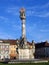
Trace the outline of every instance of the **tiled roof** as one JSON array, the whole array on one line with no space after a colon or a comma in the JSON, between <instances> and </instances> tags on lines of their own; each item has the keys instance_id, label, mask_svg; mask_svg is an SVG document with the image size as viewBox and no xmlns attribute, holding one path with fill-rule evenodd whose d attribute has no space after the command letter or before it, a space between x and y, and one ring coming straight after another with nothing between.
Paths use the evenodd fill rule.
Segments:
<instances>
[{"instance_id":1,"label":"tiled roof","mask_svg":"<svg viewBox=\"0 0 49 65\"><path fill-rule=\"evenodd\" d=\"M11 39L5 40L7 39L0 39L1 42L2 40L2 43L10 43L12 45L16 45L16 40Z\"/></svg>"},{"instance_id":2,"label":"tiled roof","mask_svg":"<svg viewBox=\"0 0 49 65\"><path fill-rule=\"evenodd\" d=\"M27 44L32 45L32 43L31 42L27 42Z\"/></svg>"},{"instance_id":3,"label":"tiled roof","mask_svg":"<svg viewBox=\"0 0 49 65\"><path fill-rule=\"evenodd\" d=\"M18 44L17 43L18 40L19 44L21 40L17 39L16 40L12 39L0 39L1 42L4 43L10 43L12 45ZM28 45L32 45L32 43L28 41L27 42Z\"/></svg>"},{"instance_id":4,"label":"tiled roof","mask_svg":"<svg viewBox=\"0 0 49 65\"><path fill-rule=\"evenodd\" d=\"M45 41L45 42L36 43L35 46L35 48L47 47L49 47L49 43Z\"/></svg>"}]
</instances>

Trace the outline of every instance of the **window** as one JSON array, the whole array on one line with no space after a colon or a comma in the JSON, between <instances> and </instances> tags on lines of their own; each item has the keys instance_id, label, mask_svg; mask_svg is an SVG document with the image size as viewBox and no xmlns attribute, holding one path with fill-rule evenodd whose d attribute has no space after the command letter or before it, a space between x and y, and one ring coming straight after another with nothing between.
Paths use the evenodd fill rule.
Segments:
<instances>
[{"instance_id":1,"label":"window","mask_svg":"<svg viewBox=\"0 0 49 65\"><path fill-rule=\"evenodd\" d=\"M13 47L16 48L16 45Z\"/></svg>"},{"instance_id":2,"label":"window","mask_svg":"<svg viewBox=\"0 0 49 65\"><path fill-rule=\"evenodd\" d=\"M2 50L2 46L1 44L1 48Z\"/></svg>"},{"instance_id":3,"label":"window","mask_svg":"<svg viewBox=\"0 0 49 65\"><path fill-rule=\"evenodd\" d=\"M15 53L16 53L15 49L14 52Z\"/></svg>"},{"instance_id":4,"label":"window","mask_svg":"<svg viewBox=\"0 0 49 65\"><path fill-rule=\"evenodd\" d=\"M10 53L8 52L10 51L5 51L6 54Z\"/></svg>"},{"instance_id":5,"label":"window","mask_svg":"<svg viewBox=\"0 0 49 65\"><path fill-rule=\"evenodd\" d=\"M9 46L6 46L6 48L9 48Z\"/></svg>"},{"instance_id":6,"label":"window","mask_svg":"<svg viewBox=\"0 0 49 65\"><path fill-rule=\"evenodd\" d=\"M10 52L13 53L13 51Z\"/></svg>"},{"instance_id":7,"label":"window","mask_svg":"<svg viewBox=\"0 0 49 65\"><path fill-rule=\"evenodd\" d=\"M1 44L0 47L1 49Z\"/></svg>"},{"instance_id":8,"label":"window","mask_svg":"<svg viewBox=\"0 0 49 65\"><path fill-rule=\"evenodd\" d=\"M1 60L1 55L0 58Z\"/></svg>"},{"instance_id":9,"label":"window","mask_svg":"<svg viewBox=\"0 0 49 65\"><path fill-rule=\"evenodd\" d=\"M5 49L5 46L3 44L2 48Z\"/></svg>"}]
</instances>

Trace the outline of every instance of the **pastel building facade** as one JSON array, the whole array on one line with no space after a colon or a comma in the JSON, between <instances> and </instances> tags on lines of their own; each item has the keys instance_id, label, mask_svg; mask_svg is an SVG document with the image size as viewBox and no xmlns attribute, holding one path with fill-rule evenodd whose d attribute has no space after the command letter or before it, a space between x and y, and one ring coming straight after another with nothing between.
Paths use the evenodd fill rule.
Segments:
<instances>
[{"instance_id":1,"label":"pastel building facade","mask_svg":"<svg viewBox=\"0 0 49 65\"><path fill-rule=\"evenodd\" d=\"M35 44L33 43L27 42L28 48L27 50L27 48L25 49L20 48L21 44L20 46L21 43L19 42L22 40L12 40L14 39L10 40L9 39L7 40L3 40L5 39L1 40L0 41L0 59L6 59L4 58L13 59L24 59L22 58L26 59L30 59L34 58L35 48ZM26 51L27 51L27 52L26 53ZM28 55L28 53L29 53L29 54Z\"/></svg>"},{"instance_id":2,"label":"pastel building facade","mask_svg":"<svg viewBox=\"0 0 49 65\"><path fill-rule=\"evenodd\" d=\"M10 51L9 49L10 55L10 59L16 59L17 58L17 54L16 50L17 46L16 44L16 40L11 40L9 41L10 43L10 49L9 47Z\"/></svg>"},{"instance_id":3,"label":"pastel building facade","mask_svg":"<svg viewBox=\"0 0 49 65\"><path fill-rule=\"evenodd\" d=\"M7 42L3 42L5 41L0 40L0 59L9 58L10 58L9 52L9 48L10 44Z\"/></svg>"},{"instance_id":4,"label":"pastel building facade","mask_svg":"<svg viewBox=\"0 0 49 65\"><path fill-rule=\"evenodd\" d=\"M12 59L16 59L17 57L16 46L17 48L16 41L16 40L11 39L13 40L6 40L2 39L1 41L0 39L0 59L6 59L4 58Z\"/></svg>"}]
</instances>

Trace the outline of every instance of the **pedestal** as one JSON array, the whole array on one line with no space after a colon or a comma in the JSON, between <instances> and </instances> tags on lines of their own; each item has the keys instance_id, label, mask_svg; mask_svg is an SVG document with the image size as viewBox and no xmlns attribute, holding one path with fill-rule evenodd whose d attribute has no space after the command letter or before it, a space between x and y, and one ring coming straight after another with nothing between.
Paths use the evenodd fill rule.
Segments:
<instances>
[{"instance_id":1,"label":"pedestal","mask_svg":"<svg viewBox=\"0 0 49 65\"><path fill-rule=\"evenodd\" d=\"M32 49L20 49L18 50L19 54L19 60L24 60L27 59L25 60L31 59L35 58L34 57Z\"/></svg>"}]
</instances>

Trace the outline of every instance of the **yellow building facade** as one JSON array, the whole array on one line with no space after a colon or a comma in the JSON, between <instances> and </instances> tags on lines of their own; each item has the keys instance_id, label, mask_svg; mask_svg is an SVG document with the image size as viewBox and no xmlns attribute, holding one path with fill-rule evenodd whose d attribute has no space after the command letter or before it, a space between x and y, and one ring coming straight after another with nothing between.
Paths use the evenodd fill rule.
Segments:
<instances>
[{"instance_id":1,"label":"yellow building facade","mask_svg":"<svg viewBox=\"0 0 49 65\"><path fill-rule=\"evenodd\" d=\"M17 56L16 47L17 49L16 40L12 40L11 42L10 40L10 45L9 49L10 53L10 59L16 59Z\"/></svg>"}]
</instances>

